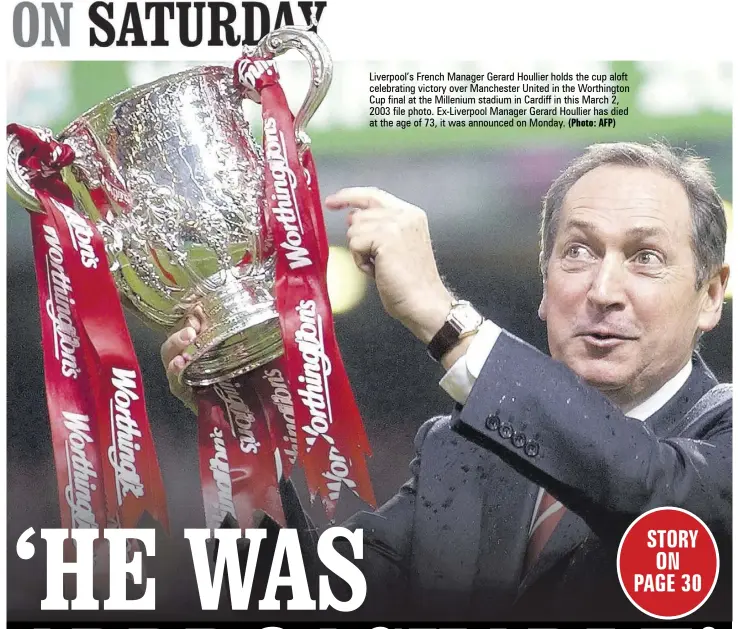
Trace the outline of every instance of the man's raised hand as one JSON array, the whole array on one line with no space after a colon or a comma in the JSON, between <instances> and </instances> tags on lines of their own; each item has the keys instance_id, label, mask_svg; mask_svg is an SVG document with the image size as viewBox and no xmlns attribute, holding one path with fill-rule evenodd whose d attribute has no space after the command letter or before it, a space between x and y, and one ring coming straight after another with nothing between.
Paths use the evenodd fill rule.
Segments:
<instances>
[{"instance_id":1,"label":"man's raised hand","mask_svg":"<svg viewBox=\"0 0 740 629\"><path fill-rule=\"evenodd\" d=\"M364 272L374 277L382 303L388 314L402 323L426 345L444 323L453 299L440 277L434 257L426 213L419 208L377 188L357 187L343 189L325 199L326 207L331 210L349 209L347 239L349 249L358 267Z\"/></svg>"}]
</instances>

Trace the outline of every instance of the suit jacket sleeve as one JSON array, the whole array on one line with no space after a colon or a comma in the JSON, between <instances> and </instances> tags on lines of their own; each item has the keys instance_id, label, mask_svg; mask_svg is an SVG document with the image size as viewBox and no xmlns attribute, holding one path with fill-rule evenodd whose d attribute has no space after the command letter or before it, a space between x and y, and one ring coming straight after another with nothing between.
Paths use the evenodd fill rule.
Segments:
<instances>
[{"instance_id":1,"label":"suit jacket sleeve","mask_svg":"<svg viewBox=\"0 0 740 629\"><path fill-rule=\"evenodd\" d=\"M568 368L507 333L503 333L496 343L464 407L458 405L453 416L454 429L495 453L522 474L543 487L583 519L599 535L619 537L638 514L659 506L676 506L689 510L703 519L716 535L731 536L731 413L729 409L705 424L695 438L660 438L643 422L627 418L597 390L585 383Z\"/></svg>"}]
</instances>

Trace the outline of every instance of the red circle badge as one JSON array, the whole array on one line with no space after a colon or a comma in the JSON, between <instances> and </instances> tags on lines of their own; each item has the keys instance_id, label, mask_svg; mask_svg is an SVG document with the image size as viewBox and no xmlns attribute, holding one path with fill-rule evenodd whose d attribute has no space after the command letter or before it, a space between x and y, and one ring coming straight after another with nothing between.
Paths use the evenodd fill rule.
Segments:
<instances>
[{"instance_id":1,"label":"red circle badge","mask_svg":"<svg viewBox=\"0 0 740 629\"><path fill-rule=\"evenodd\" d=\"M716 584L719 572L719 554L716 542L711 532L701 519L688 511L674 507L660 507L652 510L638 517L625 532L617 552L617 570L621 586L629 600L641 611L650 616L665 620L678 619L690 614L703 605L711 594Z\"/></svg>"}]
</instances>

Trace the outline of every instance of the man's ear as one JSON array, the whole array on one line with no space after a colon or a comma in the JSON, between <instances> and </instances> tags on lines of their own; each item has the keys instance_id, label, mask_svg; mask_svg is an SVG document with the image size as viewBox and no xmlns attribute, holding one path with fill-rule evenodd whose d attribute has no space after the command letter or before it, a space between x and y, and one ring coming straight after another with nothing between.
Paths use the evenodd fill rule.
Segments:
<instances>
[{"instance_id":1,"label":"man's ear","mask_svg":"<svg viewBox=\"0 0 740 629\"><path fill-rule=\"evenodd\" d=\"M729 278L729 274L730 270L728 265L724 264L707 283L702 289L703 292L701 308L699 315L698 328L701 332L708 332L716 326L721 318L722 308Z\"/></svg>"},{"instance_id":2,"label":"man's ear","mask_svg":"<svg viewBox=\"0 0 740 629\"><path fill-rule=\"evenodd\" d=\"M547 292L544 282L543 284L543 291L541 300L538 309L538 316L544 323L547 319Z\"/></svg>"},{"instance_id":3,"label":"man's ear","mask_svg":"<svg viewBox=\"0 0 740 629\"><path fill-rule=\"evenodd\" d=\"M538 308L538 316L542 321L546 321L547 301L546 274L546 267L544 264L544 257L543 252L540 252L539 257L539 264L540 272L542 275L542 296L540 304Z\"/></svg>"}]
</instances>

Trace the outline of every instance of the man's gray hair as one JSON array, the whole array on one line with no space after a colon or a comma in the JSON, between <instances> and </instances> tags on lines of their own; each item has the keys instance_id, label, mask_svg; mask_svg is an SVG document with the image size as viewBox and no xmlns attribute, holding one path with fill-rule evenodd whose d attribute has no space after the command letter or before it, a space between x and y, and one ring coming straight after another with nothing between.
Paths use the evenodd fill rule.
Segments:
<instances>
[{"instance_id":1,"label":"man's gray hair","mask_svg":"<svg viewBox=\"0 0 740 629\"><path fill-rule=\"evenodd\" d=\"M698 289L723 265L727 232L727 226L723 202L715 187L714 178L705 160L688 151L678 151L662 143L646 144L621 142L615 143L594 144L588 147L584 154L574 159L551 185L543 200L541 231L541 272L545 275L548 262L552 253L558 225L558 217L567 193L576 181L592 170L603 165L619 165L646 168L661 172L673 178L683 186L689 200L692 216L692 245L696 269L696 285Z\"/></svg>"}]
</instances>

